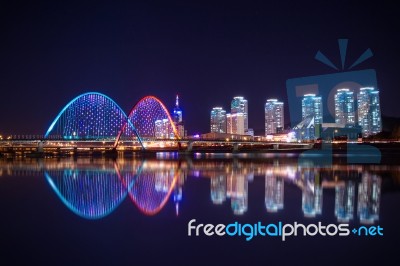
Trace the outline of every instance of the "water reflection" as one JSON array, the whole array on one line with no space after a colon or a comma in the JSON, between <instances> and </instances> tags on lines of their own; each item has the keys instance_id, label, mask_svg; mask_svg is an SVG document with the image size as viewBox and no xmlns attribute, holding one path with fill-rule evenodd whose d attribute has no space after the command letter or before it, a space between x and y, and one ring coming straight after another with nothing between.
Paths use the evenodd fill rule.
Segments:
<instances>
[{"instance_id":1,"label":"water reflection","mask_svg":"<svg viewBox=\"0 0 400 266\"><path fill-rule=\"evenodd\" d=\"M112 170L96 170L98 171L79 169L66 169L59 171L46 171L45 176L50 186L65 205L76 214L85 218L91 219L95 219L103 217L111 213L122 201L125 197L127 191L125 187L122 183L118 175Z\"/></svg>"},{"instance_id":2,"label":"water reflection","mask_svg":"<svg viewBox=\"0 0 400 266\"><path fill-rule=\"evenodd\" d=\"M355 198L355 183L352 181L347 181L342 184L338 184L335 188L335 216L339 222L348 222L354 218Z\"/></svg>"},{"instance_id":3,"label":"water reflection","mask_svg":"<svg viewBox=\"0 0 400 266\"><path fill-rule=\"evenodd\" d=\"M211 178L210 183L211 181L210 187L211 195L211 199L213 203L218 205L223 203L226 201L227 189L227 185L226 176L222 174L221 174Z\"/></svg>"},{"instance_id":4,"label":"water reflection","mask_svg":"<svg viewBox=\"0 0 400 266\"><path fill-rule=\"evenodd\" d=\"M278 210L282 210L284 207L284 178L275 176L271 173L266 173L265 178L265 205L268 212L277 212Z\"/></svg>"},{"instance_id":5,"label":"water reflection","mask_svg":"<svg viewBox=\"0 0 400 266\"><path fill-rule=\"evenodd\" d=\"M257 181L263 179L265 186L264 192L265 210L271 214L285 212L285 205L296 205L292 196L288 202L287 195L294 187L301 192L301 197L297 197L304 217L316 217L320 215L328 215L323 205L325 195L334 195L334 205L326 208L333 209L337 222L355 221L355 213L357 213L357 221L363 224L373 224L379 220L382 179L381 175L389 173L394 177L398 177L400 170L399 166L373 165L337 165L320 167L306 164L298 165L295 160L263 158L258 160L237 158L204 160L200 159L146 159L132 158L119 160L95 159L60 159L12 161L0 161L0 175L26 175L43 174L49 185L64 204L77 215L89 219L98 219L110 214L127 198L145 215L154 215L160 212L169 202L175 206L176 215L179 215L181 202L184 198L186 178L202 178L210 182L210 198L213 205L226 205L236 215L245 215L248 211L249 193L263 182Z\"/></svg>"},{"instance_id":6,"label":"water reflection","mask_svg":"<svg viewBox=\"0 0 400 266\"><path fill-rule=\"evenodd\" d=\"M243 214L247 211L248 207L248 180L245 174L237 170L233 170L227 177L227 197L230 198L231 203L231 207L235 215L239 215Z\"/></svg>"},{"instance_id":7,"label":"water reflection","mask_svg":"<svg viewBox=\"0 0 400 266\"><path fill-rule=\"evenodd\" d=\"M301 175L302 201L302 210L305 217L314 217L318 214L321 214L322 210L322 196L323 192L320 181L320 173L315 169L304 169L304 171L301 171Z\"/></svg>"},{"instance_id":8,"label":"water reflection","mask_svg":"<svg viewBox=\"0 0 400 266\"><path fill-rule=\"evenodd\" d=\"M138 208L142 212L147 215L152 215L156 214L164 207L172 192L175 186L177 179L178 173L172 169L161 169L158 171L146 171L146 169L139 174L138 174L134 183L128 191L130 197L132 201Z\"/></svg>"},{"instance_id":9,"label":"water reflection","mask_svg":"<svg viewBox=\"0 0 400 266\"><path fill-rule=\"evenodd\" d=\"M359 189L358 194L358 206L357 210L359 218L361 223L371 224L379 220L379 208L381 193L381 178L374 174L365 173L362 177L362 180L358 188Z\"/></svg>"}]
</instances>

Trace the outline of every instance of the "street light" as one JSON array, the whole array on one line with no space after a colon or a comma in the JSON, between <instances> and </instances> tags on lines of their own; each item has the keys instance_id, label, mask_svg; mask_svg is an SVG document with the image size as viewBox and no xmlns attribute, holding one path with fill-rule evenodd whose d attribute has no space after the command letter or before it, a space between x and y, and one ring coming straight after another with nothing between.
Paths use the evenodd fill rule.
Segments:
<instances>
[{"instance_id":1,"label":"street light","mask_svg":"<svg viewBox=\"0 0 400 266\"><path fill-rule=\"evenodd\" d=\"M336 128L333 132L332 142L333 142L335 137L335 133L339 132L338 131Z\"/></svg>"}]
</instances>

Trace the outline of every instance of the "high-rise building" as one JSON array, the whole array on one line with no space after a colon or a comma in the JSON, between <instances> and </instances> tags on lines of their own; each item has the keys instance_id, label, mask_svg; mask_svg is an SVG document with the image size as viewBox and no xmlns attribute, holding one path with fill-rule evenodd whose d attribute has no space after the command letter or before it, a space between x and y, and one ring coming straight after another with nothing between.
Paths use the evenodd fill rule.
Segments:
<instances>
[{"instance_id":1,"label":"high-rise building","mask_svg":"<svg viewBox=\"0 0 400 266\"><path fill-rule=\"evenodd\" d=\"M222 133L226 133L227 131L227 118L226 111L220 107L214 107L211 112L210 121L210 132Z\"/></svg>"},{"instance_id":2,"label":"high-rise building","mask_svg":"<svg viewBox=\"0 0 400 266\"><path fill-rule=\"evenodd\" d=\"M238 96L239 97L234 97L231 103L231 114L233 114L242 113L244 118L244 122L243 129L244 127L244 132L247 132L248 128L248 102L244 97Z\"/></svg>"},{"instance_id":3,"label":"high-rise building","mask_svg":"<svg viewBox=\"0 0 400 266\"><path fill-rule=\"evenodd\" d=\"M244 113L237 113L233 114L228 114L226 115L227 127L227 133L234 134L244 135L245 133L244 124L244 120L245 118Z\"/></svg>"},{"instance_id":4,"label":"high-rise building","mask_svg":"<svg viewBox=\"0 0 400 266\"><path fill-rule=\"evenodd\" d=\"M305 94L302 100L302 118L303 120L307 118L308 117L314 117L314 123L315 125L320 124L322 124L323 120L323 116L322 99L320 96L316 96L315 94Z\"/></svg>"},{"instance_id":5,"label":"high-rise building","mask_svg":"<svg viewBox=\"0 0 400 266\"><path fill-rule=\"evenodd\" d=\"M336 123L345 125L350 127L354 127L355 125L355 110L354 97L354 93L348 89L344 88L340 89L338 89L336 94L335 95L334 99L335 103L335 121Z\"/></svg>"},{"instance_id":6,"label":"high-rise building","mask_svg":"<svg viewBox=\"0 0 400 266\"><path fill-rule=\"evenodd\" d=\"M358 95L357 93L358 116L358 125L361 126L363 136L367 136L381 132L382 128L381 117L380 103L379 96L379 91L371 87L360 88Z\"/></svg>"},{"instance_id":7,"label":"high-rise building","mask_svg":"<svg viewBox=\"0 0 400 266\"><path fill-rule=\"evenodd\" d=\"M176 100L172 115L172 119L174 123L180 137L185 137L185 133L184 128L182 111L179 106L179 97L180 96L176 95Z\"/></svg>"},{"instance_id":8,"label":"high-rise building","mask_svg":"<svg viewBox=\"0 0 400 266\"><path fill-rule=\"evenodd\" d=\"M155 121L155 138L160 139L165 139L169 138L170 134L172 130L170 130L170 124L168 119L161 119Z\"/></svg>"},{"instance_id":9,"label":"high-rise building","mask_svg":"<svg viewBox=\"0 0 400 266\"><path fill-rule=\"evenodd\" d=\"M283 102L280 102L276 99L268 99L265 105L265 135L271 134L278 133L283 130L284 124L284 106Z\"/></svg>"}]
</instances>

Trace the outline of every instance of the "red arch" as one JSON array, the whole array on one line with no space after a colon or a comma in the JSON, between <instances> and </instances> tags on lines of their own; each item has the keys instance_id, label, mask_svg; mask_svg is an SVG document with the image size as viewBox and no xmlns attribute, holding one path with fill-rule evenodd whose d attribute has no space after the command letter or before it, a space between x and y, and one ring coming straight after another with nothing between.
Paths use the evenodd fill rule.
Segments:
<instances>
[{"instance_id":1,"label":"red arch","mask_svg":"<svg viewBox=\"0 0 400 266\"><path fill-rule=\"evenodd\" d=\"M142 98L136 103L130 111L128 115L128 120L132 114L138 107L141 102L146 100L149 99L155 100L161 107L166 114L169 121L173 130L174 134L177 139L181 139L180 138L179 134L171 117L168 111L168 110L162 102L157 97L150 95ZM122 134L126 128L128 122L126 121L118 134L118 135L114 144L114 147L117 147L119 140Z\"/></svg>"},{"instance_id":2,"label":"red arch","mask_svg":"<svg viewBox=\"0 0 400 266\"><path fill-rule=\"evenodd\" d=\"M164 207L170 198L173 191L176 185L178 179L179 173L178 171L177 171L174 176L172 182L166 195L163 199L162 201L157 208L150 210L145 208L139 204L133 194L130 193L130 191L128 191L129 196L136 207L144 214L150 216L154 215L160 212Z\"/></svg>"}]
</instances>

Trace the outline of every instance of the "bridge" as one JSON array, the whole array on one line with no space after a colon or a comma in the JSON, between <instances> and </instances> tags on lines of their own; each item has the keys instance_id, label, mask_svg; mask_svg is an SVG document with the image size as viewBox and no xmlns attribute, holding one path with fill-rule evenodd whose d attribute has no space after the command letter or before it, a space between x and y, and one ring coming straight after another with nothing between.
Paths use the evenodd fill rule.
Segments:
<instances>
[{"instance_id":1,"label":"bridge","mask_svg":"<svg viewBox=\"0 0 400 266\"><path fill-rule=\"evenodd\" d=\"M310 149L314 145L307 143L293 143L258 141L251 140L247 141L228 139L207 139L195 138L185 139L180 136L166 106L156 96L145 96L135 104L127 115L118 104L106 95L96 92L89 92L80 95L68 102L55 118L43 136L31 136L24 139L20 137L15 137L0 141L0 153L22 155L41 155L45 153L52 155L72 153L73 154L84 153L93 154L111 152L150 151L169 151L192 152L196 151L233 152L256 150L260 151Z\"/></svg>"},{"instance_id":2,"label":"bridge","mask_svg":"<svg viewBox=\"0 0 400 266\"><path fill-rule=\"evenodd\" d=\"M0 142L0 154L7 156L48 156L71 155L103 155L116 154L122 155L132 153L178 152L184 154L188 154L196 152L226 152L230 153L247 152L292 152L309 150L313 148L313 143L294 143L255 141L224 141L220 140L186 139L175 140L167 139L147 139L140 142L133 140L120 142L115 149L115 141L81 140L41 140L13 140Z\"/></svg>"}]
</instances>

